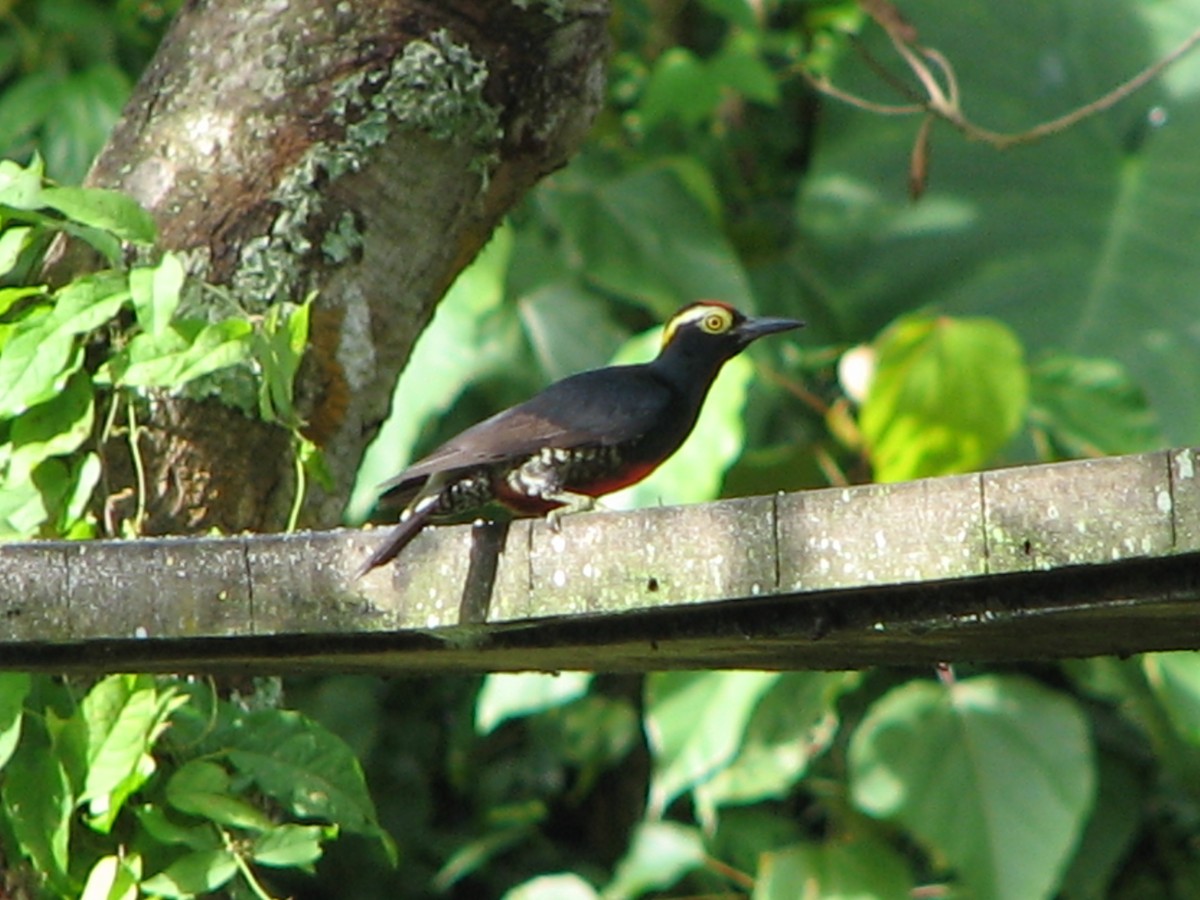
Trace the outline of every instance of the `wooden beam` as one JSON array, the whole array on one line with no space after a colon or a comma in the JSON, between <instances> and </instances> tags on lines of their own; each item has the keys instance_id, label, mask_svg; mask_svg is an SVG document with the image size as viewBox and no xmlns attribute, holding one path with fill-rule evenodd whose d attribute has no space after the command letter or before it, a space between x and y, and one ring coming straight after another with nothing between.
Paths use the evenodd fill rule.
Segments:
<instances>
[{"instance_id":1,"label":"wooden beam","mask_svg":"<svg viewBox=\"0 0 1200 900\"><path fill-rule=\"evenodd\" d=\"M835 668L956 661L1027 660L1200 647L1200 451L1194 448L884 485L809 491L691 506L569 516L556 534L540 522L428 529L391 565L353 583L349 574L384 533L348 530L280 535L74 543L44 542L0 547L0 668L57 671L460 671L582 668L623 672L670 668Z\"/></svg>"}]
</instances>

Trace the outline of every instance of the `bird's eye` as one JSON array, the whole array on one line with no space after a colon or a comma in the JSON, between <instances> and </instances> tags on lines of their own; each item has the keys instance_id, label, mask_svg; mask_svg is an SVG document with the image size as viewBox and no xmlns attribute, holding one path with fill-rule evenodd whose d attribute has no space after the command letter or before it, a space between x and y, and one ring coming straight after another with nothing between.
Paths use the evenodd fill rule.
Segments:
<instances>
[{"instance_id":1,"label":"bird's eye","mask_svg":"<svg viewBox=\"0 0 1200 900\"><path fill-rule=\"evenodd\" d=\"M727 317L715 312L704 317L702 321L702 327L705 332L712 334L719 334L723 332L727 329L729 323Z\"/></svg>"}]
</instances>

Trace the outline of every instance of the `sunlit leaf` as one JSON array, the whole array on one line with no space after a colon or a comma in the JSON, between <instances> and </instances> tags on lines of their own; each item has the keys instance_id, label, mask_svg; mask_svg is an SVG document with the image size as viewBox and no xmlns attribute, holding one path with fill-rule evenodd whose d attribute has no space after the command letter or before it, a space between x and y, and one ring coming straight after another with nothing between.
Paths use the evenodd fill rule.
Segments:
<instances>
[{"instance_id":1,"label":"sunlit leaf","mask_svg":"<svg viewBox=\"0 0 1200 900\"><path fill-rule=\"evenodd\" d=\"M1016 900L1051 896L1066 867L1095 798L1095 763L1086 719L1072 699L1017 676L980 676L947 686L929 681L913 681L894 689L873 704L851 740L849 756L852 796L857 806L871 815L900 822L930 848L946 858L976 897Z\"/></svg>"},{"instance_id":2,"label":"sunlit leaf","mask_svg":"<svg viewBox=\"0 0 1200 900\"><path fill-rule=\"evenodd\" d=\"M876 481L886 482L971 471L984 465L1019 429L1027 412L1028 378L1020 345L1010 330L996 320L921 316L904 316L879 337L874 378L860 410L859 424L868 447Z\"/></svg>"},{"instance_id":3,"label":"sunlit leaf","mask_svg":"<svg viewBox=\"0 0 1200 900\"><path fill-rule=\"evenodd\" d=\"M59 211L76 222L108 231L123 239L146 244L153 243L157 231L152 217L133 199L125 193L109 189L69 187L47 187L42 190L42 203Z\"/></svg>"},{"instance_id":4,"label":"sunlit leaf","mask_svg":"<svg viewBox=\"0 0 1200 900\"><path fill-rule=\"evenodd\" d=\"M152 335L160 335L167 327L173 317L181 299L180 293L184 282L185 272L182 263L177 255L168 252L164 254L159 264L153 267L136 267L129 272L130 293L137 320L142 329Z\"/></svg>"},{"instance_id":5,"label":"sunlit leaf","mask_svg":"<svg viewBox=\"0 0 1200 900\"><path fill-rule=\"evenodd\" d=\"M175 861L164 870L142 881L140 886L143 893L181 900L216 890L230 881L238 872L237 860L229 849L221 849L192 852Z\"/></svg>"},{"instance_id":6,"label":"sunlit leaf","mask_svg":"<svg viewBox=\"0 0 1200 900\"><path fill-rule=\"evenodd\" d=\"M704 841L699 829L672 822L642 822L635 830L628 850L616 866L613 879L604 889L602 895L605 900L630 900L652 892L671 889L686 873L701 867L705 859Z\"/></svg>"},{"instance_id":7,"label":"sunlit leaf","mask_svg":"<svg viewBox=\"0 0 1200 900\"><path fill-rule=\"evenodd\" d=\"M493 673L487 676L476 700L475 727L479 734L488 734L506 719L529 715L570 702L586 694L594 673L574 672L544 673L528 672L524 673Z\"/></svg>"},{"instance_id":8,"label":"sunlit leaf","mask_svg":"<svg viewBox=\"0 0 1200 900\"><path fill-rule=\"evenodd\" d=\"M645 724L654 764L650 787L647 816L653 818L660 817L677 796L712 777L734 758L741 745L746 727L758 703L780 677L778 672L690 672L653 673L647 678Z\"/></svg>"}]
</instances>

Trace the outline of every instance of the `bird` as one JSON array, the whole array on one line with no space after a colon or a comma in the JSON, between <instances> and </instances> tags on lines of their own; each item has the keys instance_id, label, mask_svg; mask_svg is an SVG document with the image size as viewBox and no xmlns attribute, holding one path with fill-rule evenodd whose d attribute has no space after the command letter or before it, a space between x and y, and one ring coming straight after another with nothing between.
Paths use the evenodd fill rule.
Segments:
<instances>
[{"instance_id":1,"label":"bird","mask_svg":"<svg viewBox=\"0 0 1200 900\"><path fill-rule=\"evenodd\" d=\"M357 569L355 579L393 560L427 524L461 519L488 506L502 505L513 517L545 516L556 531L562 515L592 508L597 498L642 480L675 452L692 431L705 398L722 365L760 337L803 327L805 323L796 319L746 316L728 303L706 299L683 307L665 323L659 354L650 362L606 367L574 374L554 383L529 399L468 428L380 486L381 503L404 506L398 524Z\"/></svg>"}]
</instances>

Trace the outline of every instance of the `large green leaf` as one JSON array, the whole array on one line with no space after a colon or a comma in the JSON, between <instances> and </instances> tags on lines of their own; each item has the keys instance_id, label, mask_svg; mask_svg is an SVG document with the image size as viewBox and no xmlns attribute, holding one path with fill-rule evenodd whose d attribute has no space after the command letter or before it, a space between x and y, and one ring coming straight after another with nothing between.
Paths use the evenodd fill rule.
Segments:
<instances>
[{"instance_id":1,"label":"large green leaf","mask_svg":"<svg viewBox=\"0 0 1200 900\"><path fill-rule=\"evenodd\" d=\"M734 758L741 746L744 732L759 701L781 677L779 673L746 671L742 672L668 672L651 674L646 681L645 726L654 764L650 787L647 815L651 818L660 817L674 798L711 778Z\"/></svg>"},{"instance_id":2,"label":"large green leaf","mask_svg":"<svg viewBox=\"0 0 1200 900\"><path fill-rule=\"evenodd\" d=\"M853 801L871 815L899 821L929 847L945 857L979 900L1032 900L1053 895L1095 799L1095 766L1086 719L1072 699L1016 676L983 676L948 685L914 680L891 691L873 705L850 742L849 763Z\"/></svg>"},{"instance_id":3,"label":"large green leaf","mask_svg":"<svg viewBox=\"0 0 1200 900\"><path fill-rule=\"evenodd\" d=\"M806 283L823 285L822 298L844 336L859 341L914 304L933 304L949 313L998 316L1011 325L1029 350L1060 349L1088 357L1116 357L1146 389L1174 443L1200 441L1200 254L1196 253L1200 171L1200 70L1191 59L1113 110L1034 145L1001 152L936 126L929 190L918 204L908 201L905 167L918 119L877 116L831 101L823 119L823 135L800 196L799 218L805 231L802 264ZM1057 116L1121 83L1186 36L1200 18L1200 3L1141 4L1112 0L1067 0L1051 4L988 3L983 0L913 0L903 12L920 30L921 43L940 49L956 65L967 112L992 128L1018 130ZM878 98L887 92L857 55L849 55L833 76L841 84ZM886 38L876 34L875 52L887 56Z\"/></svg>"},{"instance_id":4,"label":"large green leaf","mask_svg":"<svg viewBox=\"0 0 1200 900\"><path fill-rule=\"evenodd\" d=\"M104 833L111 829L124 802L147 781L157 768L150 750L163 728L172 708L184 700L168 687L160 691L153 677L148 675L113 675L102 680L92 687L67 726L83 747L83 784L77 804L88 804L90 826Z\"/></svg>"},{"instance_id":5,"label":"large green leaf","mask_svg":"<svg viewBox=\"0 0 1200 900\"><path fill-rule=\"evenodd\" d=\"M1028 378L1020 345L1009 329L993 319L960 319L916 315L904 317L887 329L877 342L877 367L859 419L877 481L885 482L970 471L981 467L1018 431L1027 410Z\"/></svg>"},{"instance_id":6,"label":"large green leaf","mask_svg":"<svg viewBox=\"0 0 1200 900\"><path fill-rule=\"evenodd\" d=\"M367 789L361 767L350 748L339 738L316 723L297 713L283 710L265 710L249 714L239 723L228 750L228 758L239 773L254 780L262 791L276 800L294 815L301 818L323 818L350 831L387 839L376 823L374 806Z\"/></svg>"}]
</instances>

